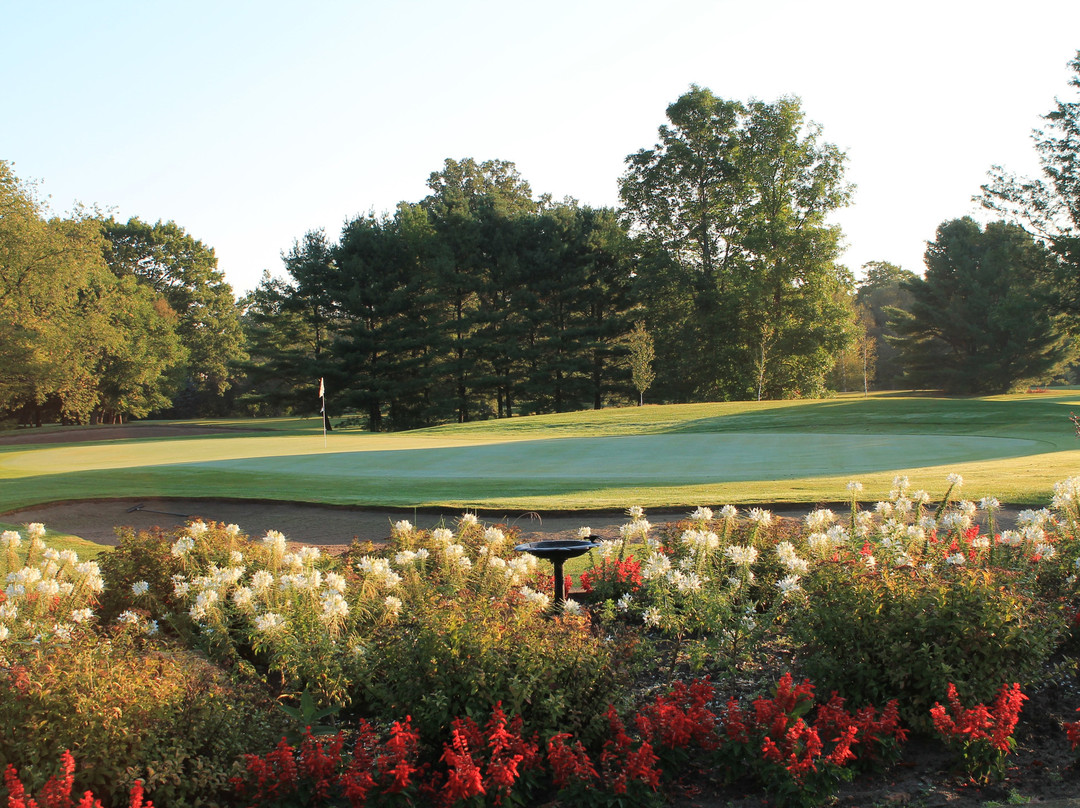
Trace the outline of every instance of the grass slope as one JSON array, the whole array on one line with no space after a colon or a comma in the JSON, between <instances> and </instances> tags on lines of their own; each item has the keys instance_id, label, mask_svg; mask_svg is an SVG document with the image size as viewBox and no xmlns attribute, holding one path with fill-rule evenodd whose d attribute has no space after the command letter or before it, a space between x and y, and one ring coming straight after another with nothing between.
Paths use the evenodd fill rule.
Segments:
<instances>
[{"instance_id":1,"label":"grass slope","mask_svg":"<svg viewBox=\"0 0 1080 808\"><path fill-rule=\"evenodd\" d=\"M230 497L390 506L437 505L561 509L761 502L810 502L843 499L850 478L864 482L866 500L884 495L896 473L909 474L914 484L937 493L949 471L964 474L966 495L992 494L1011 502L1046 502L1054 482L1080 472L1080 445L1068 417L1080 404L1080 390L1061 390L1046 394L964 399L885 394L868 397L849 395L821 401L716 403L599 410L453 425L390 435L332 432L324 449L319 420L284 419L193 423L233 426L237 431L209 436L0 447L0 512L47 501L128 496Z\"/></svg>"}]
</instances>

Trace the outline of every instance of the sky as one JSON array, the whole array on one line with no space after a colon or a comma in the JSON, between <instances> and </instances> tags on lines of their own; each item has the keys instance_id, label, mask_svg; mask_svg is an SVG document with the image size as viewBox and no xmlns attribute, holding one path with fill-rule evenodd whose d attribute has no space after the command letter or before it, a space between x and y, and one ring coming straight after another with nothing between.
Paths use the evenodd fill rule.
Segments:
<instances>
[{"instance_id":1,"label":"sky","mask_svg":"<svg viewBox=\"0 0 1080 808\"><path fill-rule=\"evenodd\" d=\"M595 206L616 206L626 155L654 145L667 107L694 83L733 101L799 96L808 119L848 156L846 179L857 186L852 205L831 218L846 235L842 262L857 274L866 261L888 261L922 274L925 246L942 222L966 215L988 220L973 199L994 164L1028 176L1039 172L1030 134L1058 98L1074 98L1068 63L1080 48L1080 3L1075 0L917 0L890 4L851 0L546 0L411 0L299 2L214 0L112 2L0 0L0 159L10 161L19 179L36 182L52 213L64 216L82 204L125 219L172 220L216 251L219 267L238 295L257 286L264 270L282 275L281 254L307 231L322 228L335 241L347 220L425 197L427 177L448 159L511 160L534 191Z\"/></svg>"}]
</instances>

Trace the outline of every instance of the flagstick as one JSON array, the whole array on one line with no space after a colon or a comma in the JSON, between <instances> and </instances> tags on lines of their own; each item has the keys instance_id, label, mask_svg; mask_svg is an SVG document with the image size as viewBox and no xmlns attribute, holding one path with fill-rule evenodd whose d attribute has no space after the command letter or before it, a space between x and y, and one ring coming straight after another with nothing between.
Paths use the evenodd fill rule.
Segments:
<instances>
[{"instance_id":1,"label":"flagstick","mask_svg":"<svg viewBox=\"0 0 1080 808\"><path fill-rule=\"evenodd\" d=\"M321 409L320 411L323 431L324 443L324 449L327 449L326 424L325 401L325 392L324 379L320 378L319 396L321 401Z\"/></svg>"}]
</instances>

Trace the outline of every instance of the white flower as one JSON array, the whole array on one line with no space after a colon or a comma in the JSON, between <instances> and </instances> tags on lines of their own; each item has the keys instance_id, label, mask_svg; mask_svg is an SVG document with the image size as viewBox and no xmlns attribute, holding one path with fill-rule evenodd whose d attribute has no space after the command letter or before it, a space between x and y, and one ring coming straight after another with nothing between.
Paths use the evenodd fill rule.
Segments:
<instances>
[{"instance_id":1,"label":"white flower","mask_svg":"<svg viewBox=\"0 0 1080 808\"><path fill-rule=\"evenodd\" d=\"M550 601L550 597L544 593L535 591L529 587L524 586L519 589L519 592L524 598L527 603L537 606L544 611L548 608Z\"/></svg>"},{"instance_id":2,"label":"white flower","mask_svg":"<svg viewBox=\"0 0 1080 808\"><path fill-rule=\"evenodd\" d=\"M286 539L284 535L278 531L274 530L269 530L262 539L262 543L268 547L274 555L280 555L285 552L286 544Z\"/></svg>"},{"instance_id":3,"label":"white flower","mask_svg":"<svg viewBox=\"0 0 1080 808\"><path fill-rule=\"evenodd\" d=\"M961 487L963 483L963 479L962 476L956 473L951 473L947 475L946 480L947 484L951 487Z\"/></svg>"},{"instance_id":4,"label":"white flower","mask_svg":"<svg viewBox=\"0 0 1080 808\"><path fill-rule=\"evenodd\" d=\"M46 579L37 583L36 588L39 594L44 597L52 597L58 595L60 590L59 582L54 579Z\"/></svg>"},{"instance_id":5,"label":"white flower","mask_svg":"<svg viewBox=\"0 0 1080 808\"><path fill-rule=\"evenodd\" d=\"M978 504L979 508L986 511L992 511L1000 508L1000 503L995 497L983 497Z\"/></svg>"},{"instance_id":6,"label":"white flower","mask_svg":"<svg viewBox=\"0 0 1080 808\"><path fill-rule=\"evenodd\" d=\"M15 549L18 549L21 545L21 536L17 531L5 530L0 535L0 547Z\"/></svg>"},{"instance_id":7,"label":"white flower","mask_svg":"<svg viewBox=\"0 0 1080 808\"><path fill-rule=\"evenodd\" d=\"M460 518L459 523L464 526L469 526L478 524L478 517L473 513L465 512Z\"/></svg>"},{"instance_id":8,"label":"white flower","mask_svg":"<svg viewBox=\"0 0 1080 808\"><path fill-rule=\"evenodd\" d=\"M432 531L432 539L438 544L443 545L447 545L453 542L453 533L451 530L444 528L437 528Z\"/></svg>"},{"instance_id":9,"label":"white flower","mask_svg":"<svg viewBox=\"0 0 1080 808\"><path fill-rule=\"evenodd\" d=\"M13 621L17 619L18 613L18 606L10 600L0 604L0 620Z\"/></svg>"},{"instance_id":10,"label":"white flower","mask_svg":"<svg viewBox=\"0 0 1080 808\"><path fill-rule=\"evenodd\" d=\"M864 560L865 565L872 570L877 566L876 558L872 555L867 555Z\"/></svg>"},{"instance_id":11,"label":"white flower","mask_svg":"<svg viewBox=\"0 0 1080 808\"><path fill-rule=\"evenodd\" d=\"M243 561L243 556L242 552L234 550L230 552L230 564L235 566L240 565Z\"/></svg>"},{"instance_id":12,"label":"white flower","mask_svg":"<svg viewBox=\"0 0 1080 808\"><path fill-rule=\"evenodd\" d=\"M304 566L303 561L299 554L290 552L288 552L281 556L281 565L294 571L297 572Z\"/></svg>"},{"instance_id":13,"label":"white flower","mask_svg":"<svg viewBox=\"0 0 1080 808\"><path fill-rule=\"evenodd\" d=\"M602 540L598 543L598 547L597 551L602 559L606 560L612 557L616 554L617 549L621 544L621 542L614 540Z\"/></svg>"},{"instance_id":14,"label":"white flower","mask_svg":"<svg viewBox=\"0 0 1080 808\"><path fill-rule=\"evenodd\" d=\"M328 589L344 593L347 583L345 578L340 574L333 572L329 572L325 575L324 584Z\"/></svg>"},{"instance_id":15,"label":"white flower","mask_svg":"<svg viewBox=\"0 0 1080 808\"><path fill-rule=\"evenodd\" d=\"M32 539L37 538L42 538L45 536L46 530L43 523L34 522L27 525L27 536Z\"/></svg>"},{"instance_id":16,"label":"white flower","mask_svg":"<svg viewBox=\"0 0 1080 808\"><path fill-rule=\"evenodd\" d=\"M77 551L71 550L64 550L59 553L58 560L63 564L77 565L79 563Z\"/></svg>"},{"instance_id":17,"label":"white flower","mask_svg":"<svg viewBox=\"0 0 1080 808\"><path fill-rule=\"evenodd\" d=\"M239 525L235 524L230 524L225 527L225 533L230 536L234 537L238 536L241 532Z\"/></svg>"},{"instance_id":18,"label":"white flower","mask_svg":"<svg viewBox=\"0 0 1080 808\"><path fill-rule=\"evenodd\" d=\"M624 612L629 610L633 601L632 597L628 592L621 597L619 599L616 604L617 609Z\"/></svg>"},{"instance_id":19,"label":"white flower","mask_svg":"<svg viewBox=\"0 0 1080 808\"><path fill-rule=\"evenodd\" d=\"M660 610L656 607L648 607L643 614L643 618L645 625L658 627L661 623L662 616Z\"/></svg>"},{"instance_id":20,"label":"white flower","mask_svg":"<svg viewBox=\"0 0 1080 808\"><path fill-rule=\"evenodd\" d=\"M135 624L140 622L141 618L136 612L129 610L124 610L117 618L117 622L125 624Z\"/></svg>"},{"instance_id":21,"label":"white flower","mask_svg":"<svg viewBox=\"0 0 1080 808\"><path fill-rule=\"evenodd\" d=\"M578 529L576 535L579 540L587 540L591 538L592 534L591 528L587 526L583 526Z\"/></svg>"},{"instance_id":22,"label":"white flower","mask_svg":"<svg viewBox=\"0 0 1080 808\"><path fill-rule=\"evenodd\" d=\"M1053 558L1056 554L1056 549L1053 545L1042 543L1035 545L1033 549L1033 555L1046 559Z\"/></svg>"},{"instance_id":23,"label":"white flower","mask_svg":"<svg viewBox=\"0 0 1080 808\"><path fill-rule=\"evenodd\" d=\"M998 540L1002 545L1009 546L1019 546L1023 541L1023 536L1018 531L1012 530L1006 530L1001 533Z\"/></svg>"},{"instance_id":24,"label":"white flower","mask_svg":"<svg viewBox=\"0 0 1080 808\"><path fill-rule=\"evenodd\" d=\"M737 518L738 512L737 508L729 504L722 507L719 512L720 518L727 522L732 522Z\"/></svg>"},{"instance_id":25,"label":"white flower","mask_svg":"<svg viewBox=\"0 0 1080 808\"><path fill-rule=\"evenodd\" d=\"M196 521L189 524L187 529L192 537L198 537L206 533L209 528L203 521Z\"/></svg>"},{"instance_id":26,"label":"white flower","mask_svg":"<svg viewBox=\"0 0 1080 808\"><path fill-rule=\"evenodd\" d=\"M713 531L685 530L681 537L682 543L688 546L696 553L702 553L719 548L719 538Z\"/></svg>"},{"instance_id":27,"label":"white flower","mask_svg":"<svg viewBox=\"0 0 1080 808\"><path fill-rule=\"evenodd\" d=\"M275 580L273 573L266 570L259 570L252 576L251 583L251 588L257 593L261 593L266 591L273 587Z\"/></svg>"},{"instance_id":28,"label":"white flower","mask_svg":"<svg viewBox=\"0 0 1080 808\"><path fill-rule=\"evenodd\" d=\"M642 507L638 506L632 506L626 510L626 514L633 520L637 520L642 519L644 515L644 511Z\"/></svg>"},{"instance_id":29,"label":"white flower","mask_svg":"<svg viewBox=\"0 0 1080 808\"><path fill-rule=\"evenodd\" d=\"M667 556L659 554L654 554L649 556L641 566L641 575L643 579L648 580L665 576L667 572L671 569L671 561Z\"/></svg>"},{"instance_id":30,"label":"white flower","mask_svg":"<svg viewBox=\"0 0 1080 808\"><path fill-rule=\"evenodd\" d=\"M818 509L808 513L805 518L805 522L807 529L813 532L823 531L836 520L836 516L832 510L828 509Z\"/></svg>"},{"instance_id":31,"label":"white flower","mask_svg":"<svg viewBox=\"0 0 1080 808\"><path fill-rule=\"evenodd\" d=\"M901 492L905 491L909 486L909 477L902 475L898 475L894 477L893 484L893 488Z\"/></svg>"},{"instance_id":32,"label":"white flower","mask_svg":"<svg viewBox=\"0 0 1080 808\"><path fill-rule=\"evenodd\" d=\"M963 565L966 561L965 556L961 553L955 553L955 554L948 556L945 560L947 564L954 565Z\"/></svg>"},{"instance_id":33,"label":"white flower","mask_svg":"<svg viewBox=\"0 0 1080 808\"><path fill-rule=\"evenodd\" d=\"M145 624L144 629L144 633L148 636L153 636L159 633L159 625L157 620L150 620Z\"/></svg>"},{"instance_id":34,"label":"white flower","mask_svg":"<svg viewBox=\"0 0 1080 808\"><path fill-rule=\"evenodd\" d=\"M490 547L497 547L505 541L505 534L501 529L494 527L489 527L484 530L483 539Z\"/></svg>"},{"instance_id":35,"label":"white flower","mask_svg":"<svg viewBox=\"0 0 1080 808\"><path fill-rule=\"evenodd\" d=\"M633 541L636 539L646 540L648 532L651 528L651 524L644 518L638 518L631 522L620 526L620 537L627 541Z\"/></svg>"},{"instance_id":36,"label":"white flower","mask_svg":"<svg viewBox=\"0 0 1080 808\"><path fill-rule=\"evenodd\" d=\"M1033 526L1041 528L1052 519L1052 515L1049 509L1044 508L1039 510L1035 510L1029 509L1021 511L1017 516L1016 524L1021 527Z\"/></svg>"},{"instance_id":37,"label":"white flower","mask_svg":"<svg viewBox=\"0 0 1080 808\"><path fill-rule=\"evenodd\" d=\"M400 614L403 604L399 598L392 596L387 596L384 600L384 604L386 608L388 616L395 618Z\"/></svg>"},{"instance_id":38,"label":"white flower","mask_svg":"<svg viewBox=\"0 0 1080 808\"><path fill-rule=\"evenodd\" d=\"M171 547L171 554L176 557L182 558L188 554L194 547L194 540L188 536L181 536Z\"/></svg>"},{"instance_id":39,"label":"white flower","mask_svg":"<svg viewBox=\"0 0 1080 808\"><path fill-rule=\"evenodd\" d=\"M976 536L972 541L971 546L976 549L984 549L989 547L990 543L989 537L985 535Z\"/></svg>"},{"instance_id":40,"label":"white flower","mask_svg":"<svg viewBox=\"0 0 1080 808\"><path fill-rule=\"evenodd\" d=\"M279 614L272 612L268 612L256 617L255 624L256 631L263 633L271 633L283 627L285 623L284 618Z\"/></svg>"},{"instance_id":41,"label":"white flower","mask_svg":"<svg viewBox=\"0 0 1080 808\"><path fill-rule=\"evenodd\" d=\"M847 490L856 493L863 491L863 484L858 481L853 480L848 482L847 486Z\"/></svg>"},{"instance_id":42,"label":"white flower","mask_svg":"<svg viewBox=\"0 0 1080 808\"><path fill-rule=\"evenodd\" d=\"M6 625L0 624L0 642L7 640L10 635L10 631Z\"/></svg>"},{"instance_id":43,"label":"white flower","mask_svg":"<svg viewBox=\"0 0 1080 808\"><path fill-rule=\"evenodd\" d=\"M883 501L878 501L875 505L875 512L882 517L886 517L892 514L893 510L893 506L891 502Z\"/></svg>"},{"instance_id":44,"label":"white flower","mask_svg":"<svg viewBox=\"0 0 1080 808\"><path fill-rule=\"evenodd\" d=\"M235 605L239 608L245 610L252 608L253 592L251 588L247 587L239 587L232 592L232 599Z\"/></svg>"},{"instance_id":45,"label":"white flower","mask_svg":"<svg viewBox=\"0 0 1080 808\"><path fill-rule=\"evenodd\" d=\"M782 595L786 596L793 592L797 591L801 588L799 584L800 576L796 575L789 575L776 582L776 586Z\"/></svg>"},{"instance_id":46,"label":"white flower","mask_svg":"<svg viewBox=\"0 0 1080 808\"><path fill-rule=\"evenodd\" d=\"M570 599L565 599L562 603L562 612L567 615L576 616L582 614L582 607L577 601Z\"/></svg>"},{"instance_id":47,"label":"white flower","mask_svg":"<svg viewBox=\"0 0 1080 808\"><path fill-rule=\"evenodd\" d=\"M690 519L698 521L711 521L714 517L714 513L710 508L698 506L689 516Z\"/></svg>"},{"instance_id":48,"label":"white flower","mask_svg":"<svg viewBox=\"0 0 1080 808\"><path fill-rule=\"evenodd\" d=\"M407 520L399 520L401 521L394 522L392 526L392 531L397 534L403 534L407 535L413 532L413 525Z\"/></svg>"},{"instance_id":49,"label":"white flower","mask_svg":"<svg viewBox=\"0 0 1080 808\"><path fill-rule=\"evenodd\" d=\"M749 546L731 545L725 549L724 553L734 565L750 567L758 558L758 552L756 548Z\"/></svg>"},{"instance_id":50,"label":"white flower","mask_svg":"<svg viewBox=\"0 0 1080 808\"><path fill-rule=\"evenodd\" d=\"M149 585L147 581L138 581L133 583L131 587L133 595L137 597L144 595L148 592Z\"/></svg>"},{"instance_id":51,"label":"white flower","mask_svg":"<svg viewBox=\"0 0 1080 808\"><path fill-rule=\"evenodd\" d=\"M343 595L339 592L332 590L323 593L321 598L322 610L321 619L330 623L342 620L349 615L349 606Z\"/></svg>"},{"instance_id":52,"label":"white flower","mask_svg":"<svg viewBox=\"0 0 1080 808\"><path fill-rule=\"evenodd\" d=\"M757 508L752 508L748 515L748 519L760 527L767 527L773 522L773 514L768 510Z\"/></svg>"}]
</instances>

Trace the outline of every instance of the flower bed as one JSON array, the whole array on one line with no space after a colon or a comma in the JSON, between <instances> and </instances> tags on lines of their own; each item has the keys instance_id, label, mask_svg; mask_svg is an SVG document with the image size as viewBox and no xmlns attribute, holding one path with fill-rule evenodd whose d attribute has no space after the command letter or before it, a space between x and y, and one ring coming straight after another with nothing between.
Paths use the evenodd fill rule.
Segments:
<instances>
[{"instance_id":1,"label":"flower bed","mask_svg":"<svg viewBox=\"0 0 1080 808\"><path fill-rule=\"evenodd\" d=\"M29 794L45 788L66 748L74 754L73 785L121 805L136 784L161 805L240 801L244 804L648 804L702 776L760 792L777 804L823 804L862 770L895 762L909 733L943 737L962 776L988 783L1004 779L1025 692L1039 686L1051 663L1074 670L1080 478L1058 484L1051 509L1023 511L1014 530L997 530L998 502L960 500L962 481L953 474L938 502L899 477L888 500L863 509L853 482L849 512L813 511L803 523L775 520L768 511L698 508L682 523L658 533L635 507L618 538L601 541L584 576L581 602L552 603L552 578L533 557L513 552L514 534L465 514L456 524L425 532L397 522L388 548L354 546L337 558L311 547L292 552L278 532L251 540L236 526L196 522L174 532L121 533L119 546L96 566L46 548L37 525L0 538L6 587L0 607L0 675L15 696L0 707L0 762ZM1080 738L1076 723L1058 728L1062 748Z\"/></svg>"}]
</instances>

